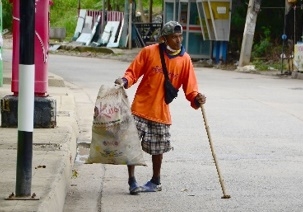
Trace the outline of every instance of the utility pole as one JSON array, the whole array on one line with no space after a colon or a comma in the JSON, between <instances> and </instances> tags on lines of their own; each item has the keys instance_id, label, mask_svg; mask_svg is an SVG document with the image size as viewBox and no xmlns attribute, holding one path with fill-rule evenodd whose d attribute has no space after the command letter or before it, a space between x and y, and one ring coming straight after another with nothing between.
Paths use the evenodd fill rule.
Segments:
<instances>
[{"instance_id":1,"label":"utility pole","mask_svg":"<svg viewBox=\"0 0 303 212\"><path fill-rule=\"evenodd\" d=\"M249 65L250 61L254 35L257 18L257 15L260 10L261 4L261 0L250 0L249 3L247 11L246 21L244 30L242 43L239 62L239 67L242 67L246 65Z\"/></svg>"}]
</instances>

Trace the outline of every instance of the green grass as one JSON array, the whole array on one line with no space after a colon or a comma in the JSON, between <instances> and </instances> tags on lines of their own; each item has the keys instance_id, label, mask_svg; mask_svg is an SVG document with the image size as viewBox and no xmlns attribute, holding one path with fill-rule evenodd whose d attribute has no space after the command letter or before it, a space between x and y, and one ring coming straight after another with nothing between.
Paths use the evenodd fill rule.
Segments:
<instances>
[{"instance_id":1,"label":"green grass","mask_svg":"<svg viewBox=\"0 0 303 212\"><path fill-rule=\"evenodd\" d=\"M66 29L67 37L66 39L71 40L72 37L74 33L76 26L78 17L77 12L77 8L76 10L72 10L68 11L62 16L60 16L65 18L59 18L61 17L56 14L55 17L53 17L53 22L51 22L50 27L62 27ZM52 17L52 14L51 15Z\"/></svg>"},{"instance_id":2,"label":"green grass","mask_svg":"<svg viewBox=\"0 0 303 212\"><path fill-rule=\"evenodd\" d=\"M252 64L255 65L255 68L260 71L269 71L270 69L281 70L281 65L282 67L281 61L272 61L268 62L263 60L259 60L257 59L252 61ZM283 67L285 70L287 67L287 66L286 62L284 62Z\"/></svg>"}]
</instances>

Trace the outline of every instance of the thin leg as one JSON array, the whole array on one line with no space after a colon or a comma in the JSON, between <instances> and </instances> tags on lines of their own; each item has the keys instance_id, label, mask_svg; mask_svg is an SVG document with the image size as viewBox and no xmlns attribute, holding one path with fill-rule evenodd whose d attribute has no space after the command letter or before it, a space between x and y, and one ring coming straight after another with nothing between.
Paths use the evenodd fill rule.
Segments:
<instances>
[{"instance_id":1,"label":"thin leg","mask_svg":"<svg viewBox=\"0 0 303 212\"><path fill-rule=\"evenodd\" d=\"M135 166L133 165L128 165L127 168L128 168L128 172L129 178L134 178L135 176Z\"/></svg>"},{"instance_id":2,"label":"thin leg","mask_svg":"<svg viewBox=\"0 0 303 212\"><path fill-rule=\"evenodd\" d=\"M152 155L153 171L153 177L151 177L155 180L161 179L160 178L161 166L162 164L163 154L158 154L160 155Z\"/></svg>"}]
</instances>

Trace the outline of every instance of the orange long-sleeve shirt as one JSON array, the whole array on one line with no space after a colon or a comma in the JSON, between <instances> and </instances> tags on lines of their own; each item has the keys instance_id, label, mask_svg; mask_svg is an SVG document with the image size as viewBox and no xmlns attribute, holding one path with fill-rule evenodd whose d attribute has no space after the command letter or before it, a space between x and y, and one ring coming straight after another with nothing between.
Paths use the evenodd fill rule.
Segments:
<instances>
[{"instance_id":1,"label":"orange long-sleeve shirt","mask_svg":"<svg viewBox=\"0 0 303 212\"><path fill-rule=\"evenodd\" d=\"M137 89L131 108L132 113L143 118L157 122L167 124L172 124L169 107L164 100L164 80L165 78L163 73L159 51L159 44L153 44L142 49L127 69L124 75L128 82L127 87L128 88L135 84L142 75L143 77ZM197 80L190 57L185 51L182 46L182 51L178 56L170 57L165 53L164 54L165 61L169 77L174 87L178 89L182 86L184 92L187 100L191 102L191 106L196 109L198 108L194 101L194 99L198 93L198 89Z\"/></svg>"}]
</instances>

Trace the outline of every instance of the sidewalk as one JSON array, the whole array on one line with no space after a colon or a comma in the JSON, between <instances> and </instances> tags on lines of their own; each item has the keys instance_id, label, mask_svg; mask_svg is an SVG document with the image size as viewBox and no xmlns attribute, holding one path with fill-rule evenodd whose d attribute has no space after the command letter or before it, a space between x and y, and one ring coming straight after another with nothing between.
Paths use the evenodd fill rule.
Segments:
<instances>
[{"instance_id":1,"label":"sidewalk","mask_svg":"<svg viewBox=\"0 0 303 212\"><path fill-rule=\"evenodd\" d=\"M40 211L63 211L63 208L66 194L72 174L72 169L76 153L76 140L79 132L76 118L74 97L70 89L65 86L63 79L58 76L49 73L49 82L48 93L51 98L56 99L57 107L56 114L57 127L45 129L34 129L33 134L33 149L31 194L35 194L39 200L4 200L16 191L16 169L18 128L4 128L0 127L0 193L0 212L13 211L19 212ZM0 99L7 95L12 95L10 86L11 76L11 61L4 61L3 77L4 81L3 87L0 87Z\"/></svg>"}]
</instances>

